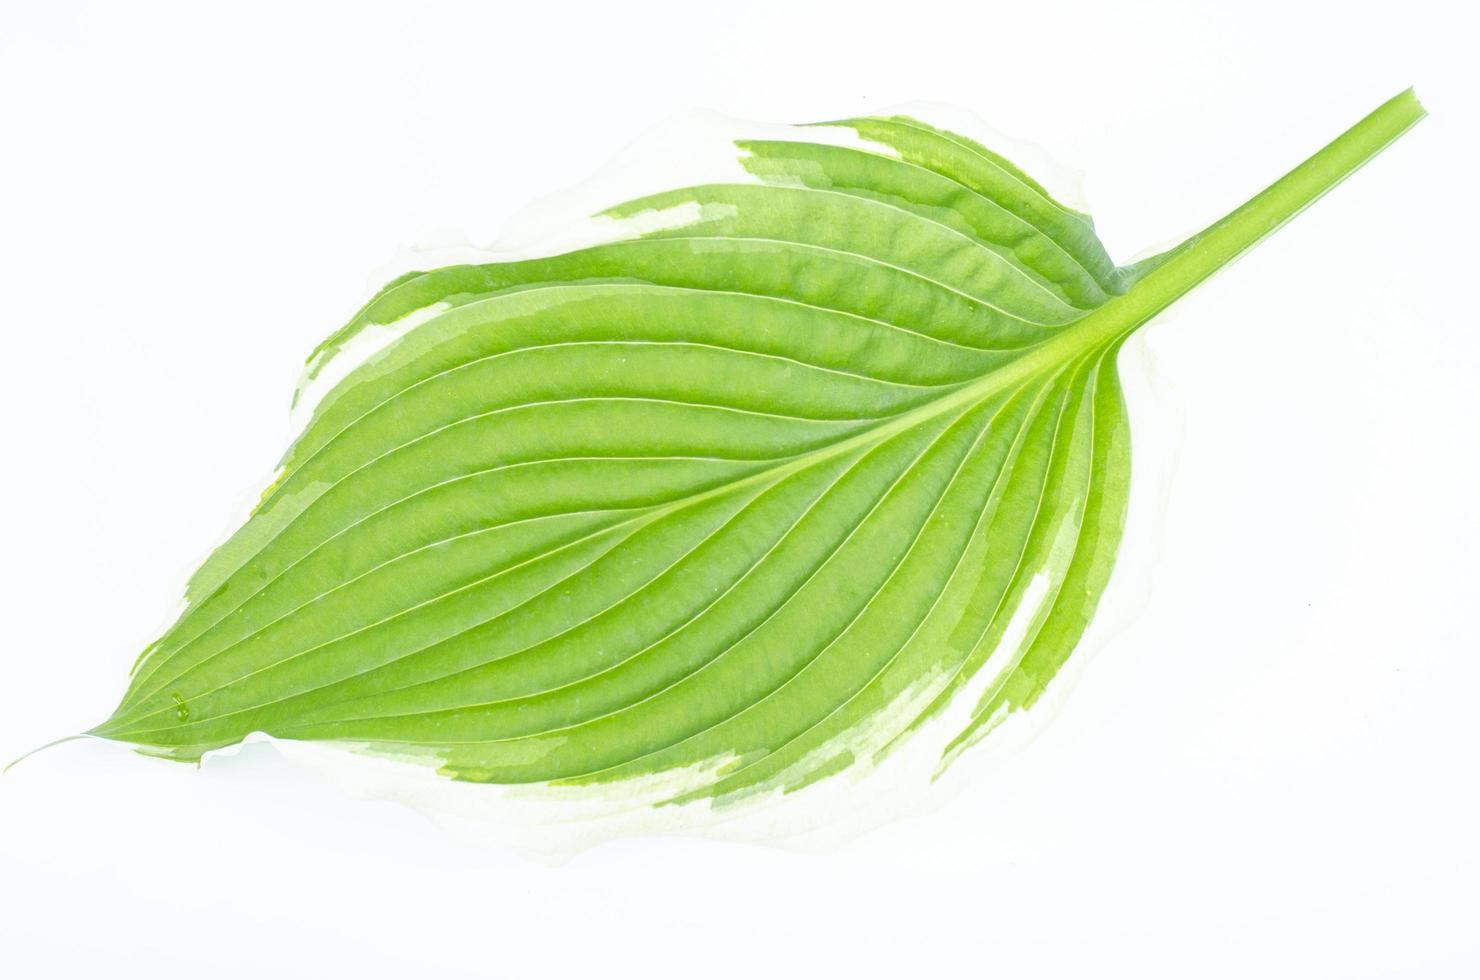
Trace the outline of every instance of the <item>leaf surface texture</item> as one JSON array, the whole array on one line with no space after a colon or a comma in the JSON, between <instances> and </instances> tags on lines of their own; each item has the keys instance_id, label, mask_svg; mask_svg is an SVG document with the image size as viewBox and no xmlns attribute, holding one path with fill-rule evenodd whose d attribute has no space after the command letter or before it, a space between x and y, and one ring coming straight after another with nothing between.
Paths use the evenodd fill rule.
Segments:
<instances>
[{"instance_id":1,"label":"leaf surface texture","mask_svg":"<svg viewBox=\"0 0 1480 980\"><path fill-rule=\"evenodd\" d=\"M371 325L416 323L341 380L320 402L249 521L195 574L181 618L141 656L121 706L95 733L187 760L257 732L427 757L458 779L511 783L580 783L692 770L684 799L795 787L883 755L950 709L949 755L1040 696L1083 635L1111 573L1127 507L1130 438L1115 356L1129 332L1264 233L1238 213L1155 262L1121 269L1108 257L1089 221L986 146L907 117L853 119L737 145L751 181L682 188L623 204L609 218L682 216L646 233L544 259L432 269L393 281L319 351L319 366ZM1309 201L1272 200L1262 195L1277 224ZM858 138L846 145L820 136L842 130Z\"/></svg>"}]
</instances>

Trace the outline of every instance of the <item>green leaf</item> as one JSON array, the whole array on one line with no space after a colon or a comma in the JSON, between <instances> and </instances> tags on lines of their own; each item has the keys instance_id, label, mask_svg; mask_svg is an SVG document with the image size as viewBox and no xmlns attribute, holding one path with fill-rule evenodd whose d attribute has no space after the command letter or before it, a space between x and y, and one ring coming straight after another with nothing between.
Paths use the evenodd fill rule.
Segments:
<instances>
[{"instance_id":1,"label":"green leaf","mask_svg":"<svg viewBox=\"0 0 1480 980\"><path fill-rule=\"evenodd\" d=\"M455 778L509 783L606 781L689 770L680 798L719 797L805 783L883 755L951 708L950 755L1041 695L1084 633L1112 571L1127 504L1130 436L1116 368L1117 350L1132 331L1363 164L1424 114L1410 91L1393 99L1240 209L1172 251L1132 267L1116 267L1089 222L1003 158L967 139L906 117L851 119L738 145L753 182L682 188L621 205L608 218L645 220L648 232L551 258L435 269L393 281L314 355L311 376L373 327L400 333L341 380L317 406L251 518L193 577L181 618L141 656L122 704L94 733L187 761L257 731L433 760Z\"/></svg>"}]
</instances>

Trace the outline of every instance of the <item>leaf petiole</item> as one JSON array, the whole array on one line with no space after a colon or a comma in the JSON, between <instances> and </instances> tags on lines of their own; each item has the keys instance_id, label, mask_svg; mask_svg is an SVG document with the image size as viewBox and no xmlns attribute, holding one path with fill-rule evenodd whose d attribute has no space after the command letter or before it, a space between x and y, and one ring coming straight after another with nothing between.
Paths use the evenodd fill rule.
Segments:
<instances>
[{"instance_id":1,"label":"leaf petiole","mask_svg":"<svg viewBox=\"0 0 1480 980\"><path fill-rule=\"evenodd\" d=\"M1129 290L1080 322L1080 326L1098 340L1127 335L1290 220L1380 153L1427 114L1411 88L1393 97L1240 207L1176 247L1128 269L1133 283Z\"/></svg>"}]
</instances>

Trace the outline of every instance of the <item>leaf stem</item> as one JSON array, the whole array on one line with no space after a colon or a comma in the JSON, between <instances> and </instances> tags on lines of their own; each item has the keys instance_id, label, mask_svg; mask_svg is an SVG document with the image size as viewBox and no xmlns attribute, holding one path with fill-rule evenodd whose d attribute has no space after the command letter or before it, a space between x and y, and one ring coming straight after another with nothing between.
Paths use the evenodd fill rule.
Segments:
<instances>
[{"instance_id":1,"label":"leaf stem","mask_svg":"<svg viewBox=\"0 0 1480 980\"><path fill-rule=\"evenodd\" d=\"M1113 338L1128 334L1291 219L1372 159L1427 114L1411 88L1390 99L1245 204L1175 248L1132 268L1133 287L1080 323L1098 338Z\"/></svg>"}]
</instances>

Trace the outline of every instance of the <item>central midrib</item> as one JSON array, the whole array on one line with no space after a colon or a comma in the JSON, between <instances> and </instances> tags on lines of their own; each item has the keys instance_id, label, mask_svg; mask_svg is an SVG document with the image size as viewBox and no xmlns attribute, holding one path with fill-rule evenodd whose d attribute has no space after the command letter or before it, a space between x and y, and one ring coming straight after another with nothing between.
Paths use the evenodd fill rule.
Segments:
<instances>
[{"instance_id":1,"label":"central midrib","mask_svg":"<svg viewBox=\"0 0 1480 980\"><path fill-rule=\"evenodd\" d=\"M760 483L776 483L790 475L834 457L883 442L893 436L955 410L964 412L1008 388L1029 383L1035 375L1046 372L1091 349L1097 335L1078 328L1091 318L1085 317L1064 327L1062 333L1026 350L1018 357L965 386L851 436L786 459L733 480L657 504L631 516L592 531L562 548L633 525L652 523L679 510ZM137 731L138 723L174 709L172 705L164 705L138 714L128 713L115 717L95 731ZM132 701L134 707L144 707L182 677L238 644L238 640ZM320 594L274 622L324 597Z\"/></svg>"}]
</instances>

